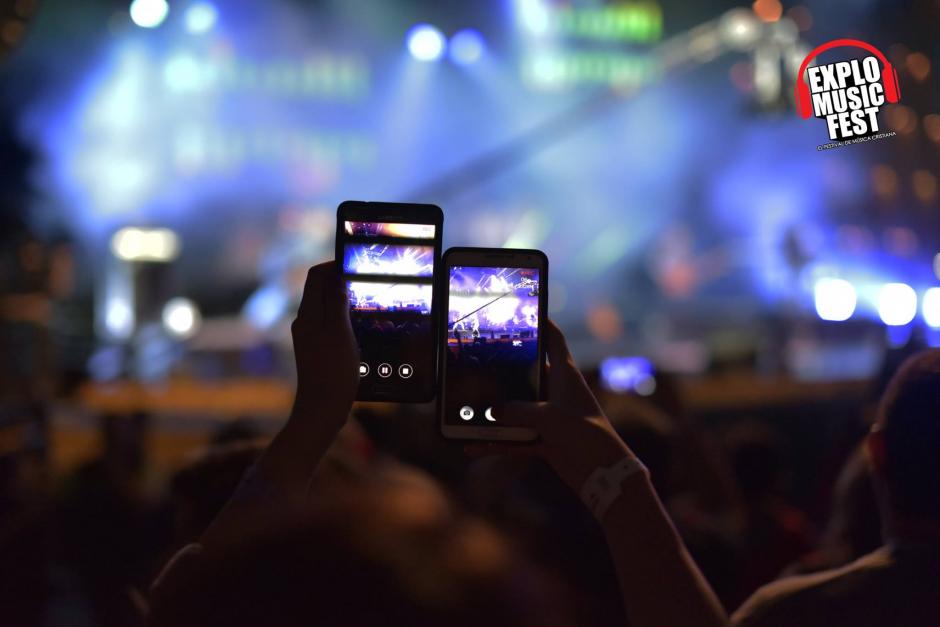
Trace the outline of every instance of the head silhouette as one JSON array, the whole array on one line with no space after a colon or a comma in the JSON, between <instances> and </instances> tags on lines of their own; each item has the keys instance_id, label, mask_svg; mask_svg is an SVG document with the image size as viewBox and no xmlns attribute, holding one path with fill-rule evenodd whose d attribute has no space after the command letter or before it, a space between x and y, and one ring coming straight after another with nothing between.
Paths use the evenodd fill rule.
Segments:
<instances>
[{"instance_id":1,"label":"head silhouette","mask_svg":"<svg viewBox=\"0 0 940 627\"><path fill-rule=\"evenodd\" d=\"M891 381L882 399L877 422L869 438L868 447L874 470L885 488L888 506L893 514L906 518L940 520L940 350L929 350L913 356L904 363Z\"/></svg>"},{"instance_id":2,"label":"head silhouette","mask_svg":"<svg viewBox=\"0 0 940 627\"><path fill-rule=\"evenodd\" d=\"M567 623L559 610L558 595L546 592L551 586L515 552L502 535L486 523L461 513L431 479L416 472L393 472L380 479L366 481L352 489L326 487L309 504L307 513L278 521L273 515L261 531L247 532L227 545L208 548L202 560L181 580L152 599L151 626L300 627L368 627L387 625L472 627L476 625L561 627Z\"/></svg>"}]
</instances>

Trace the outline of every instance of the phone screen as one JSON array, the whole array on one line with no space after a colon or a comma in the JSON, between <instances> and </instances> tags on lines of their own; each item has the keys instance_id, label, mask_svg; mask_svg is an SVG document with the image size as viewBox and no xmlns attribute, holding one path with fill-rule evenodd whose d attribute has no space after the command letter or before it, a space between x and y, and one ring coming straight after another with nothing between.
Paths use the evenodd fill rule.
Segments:
<instances>
[{"instance_id":1,"label":"phone screen","mask_svg":"<svg viewBox=\"0 0 940 627\"><path fill-rule=\"evenodd\" d=\"M505 400L538 401L539 379L541 371L539 342L540 324L540 272L538 268L504 267L451 266L448 270L447 344L445 358L443 418L445 424L469 426L498 426L499 420L493 409Z\"/></svg>"},{"instance_id":2,"label":"phone screen","mask_svg":"<svg viewBox=\"0 0 940 627\"><path fill-rule=\"evenodd\" d=\"M438 235L436 225L392 222L371 222L344 220L340 256L349 300L351 321L360 350L360 399L365 400L428 400L433 393L436 365L432 306L436 239Z\"/></svg>"}]
</instances>

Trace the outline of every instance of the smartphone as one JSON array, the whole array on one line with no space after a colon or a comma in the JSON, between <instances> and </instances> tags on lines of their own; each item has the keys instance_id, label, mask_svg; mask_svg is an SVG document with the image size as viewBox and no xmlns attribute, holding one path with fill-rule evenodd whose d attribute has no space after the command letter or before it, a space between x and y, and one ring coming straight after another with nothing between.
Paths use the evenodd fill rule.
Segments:
<instances>
[{"instance_id":1,"label":"smartphone","mask_svg":"<svg viewBox=\"0 0 940 627\"><path fill-rule=\"evenodd\" d=\"M457 439L532 441L539 436L533 429L503 426L497 409L501 403L512 400L535 401L540 399L545 367L543 333L547 304L548 259L540 250L466 248L451 248L445 254L442 264L442 311L447 313L442 323L442 375L438 407L443 437Z\"/></svg>"},{"instance_id":2,"label":"smartphone","mask_svg":"<svg viewBox=\"0 0 940 627\"><path fill-rule=\"evenodd\" d=\"M443 218L442 210L435 205L421 204L345 201L337 209L336 262L347 288L351 321L360 352L358 401L425 402L432 400L437 386L438 320L434 286L440 260Z\"/></svg>"}]
</instances>

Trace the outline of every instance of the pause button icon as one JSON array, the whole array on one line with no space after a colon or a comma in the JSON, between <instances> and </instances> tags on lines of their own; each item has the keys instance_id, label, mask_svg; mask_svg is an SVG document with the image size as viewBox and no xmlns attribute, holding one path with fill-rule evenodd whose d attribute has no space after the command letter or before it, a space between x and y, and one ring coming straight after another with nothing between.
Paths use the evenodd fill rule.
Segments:
<instances>
[{"instance_id":1,"label":"pause button icon","mask_svg":"<svg viewBox=\"0 0 940 627\"><path fill-rule=\"evenodd\" d=\"M392 367L387 363L383 363L378 366L377 371L378 375L383 378L388 378L392 373Z\"/></svg>"}]
</instances>

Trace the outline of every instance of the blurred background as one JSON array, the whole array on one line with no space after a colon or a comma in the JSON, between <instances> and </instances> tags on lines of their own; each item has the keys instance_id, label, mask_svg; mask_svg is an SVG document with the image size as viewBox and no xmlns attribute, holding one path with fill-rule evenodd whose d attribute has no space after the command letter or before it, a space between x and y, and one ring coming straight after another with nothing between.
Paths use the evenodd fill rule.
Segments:
<instances>
[{"instance_id":1,"label":"blurred background","mask_svg":"<svg viewBox=\"0 0 940 627\"><path fill-rule=\"evenodd\" d=\"M333 256L335 207L345 199L432 202L445 209L444 245L538 247L550 256L550 314L568 333L576 357L612 408L639 401L670 416L674 427L714 440L726 477L751 477L733 489L738 498L771 492L793 508L779 518L788 535L778 562L749 565L747 582L731 579L713 536L696 556L715 562L707 573L728 605L819 545L830 518L835 480L864 432L883 383L903 354L940 343L940 83L937 79L939 2L935 0L725 1L484 0L479 2L242 0L4 0L0 2L0 461L0 544L23 567L1 589L20 608L13 624L125 624L112 595L145 586L174 544L181 473L209 446L269 434L281 424L293 395L293 365L288 332L307 267ZM899 72L902 102L882 108L880 121L895 137L826 151L826 122L796 116L792 97L796 70L812 47L841 36L863 39L883 50ZM379 447L446 476L456 476L459 453L435 441L433 408L360 407L361 424ZM740 551L747 534L736 527L729 545Z\"/></svg>"}]
</instances>

